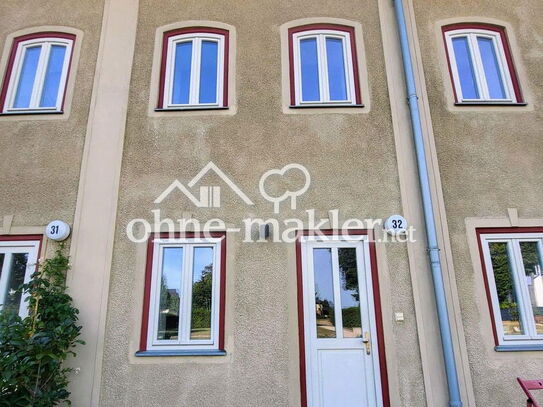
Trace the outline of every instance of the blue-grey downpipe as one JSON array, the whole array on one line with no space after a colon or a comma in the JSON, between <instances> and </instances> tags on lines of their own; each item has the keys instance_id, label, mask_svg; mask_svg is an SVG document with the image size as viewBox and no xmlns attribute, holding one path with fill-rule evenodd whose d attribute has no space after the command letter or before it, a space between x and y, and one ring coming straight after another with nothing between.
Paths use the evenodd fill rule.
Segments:
<instances>
[{"instance_id":1,"label":"blue-grey downpipe","mask_svg":"<svg viewBox=\"0 0 543 407\"><path fill-rule=\"evenodd\" d=\"M434 216L429 177L422 131L421 119L418 104L418 100L406 25L404 10L402 0L393 0L398 27L408 98L414 142L415 146L422 201L428 245L428 250L434 286L434 291L438 317L449 395L449 407L462 407L453 344L448 314L440 259L436 225Z\"/></svg>"}]
</instances>

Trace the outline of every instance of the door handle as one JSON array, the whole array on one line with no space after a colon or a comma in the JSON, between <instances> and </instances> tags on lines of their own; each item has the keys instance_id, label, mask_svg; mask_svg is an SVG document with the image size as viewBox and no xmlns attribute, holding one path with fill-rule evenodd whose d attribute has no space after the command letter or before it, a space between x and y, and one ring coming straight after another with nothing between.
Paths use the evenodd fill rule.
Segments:
<instances>
[{"instance_id":1,"label":"door handle","mask_svg":"<svg viewBox=\"0 0 543 407\"><path fill-rule=\"evenodd\" d=\"M370 335L369 331L365 331L364 336L362 340L363 343L365 344L366 354L369 355L371 354L371 344Z\"/></svg>"}]
</instances>

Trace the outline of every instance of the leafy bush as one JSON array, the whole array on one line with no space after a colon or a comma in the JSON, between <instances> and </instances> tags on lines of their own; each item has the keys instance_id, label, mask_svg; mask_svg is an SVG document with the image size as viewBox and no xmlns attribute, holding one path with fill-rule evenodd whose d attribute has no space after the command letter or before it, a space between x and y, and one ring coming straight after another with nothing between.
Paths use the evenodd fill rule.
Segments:
<instances>
[{"instance_id":1,"label":"leafy bush","mask_svg":"<svg viewBox=\"0 0 543 407\"><path fill-rule=\"evenodd\" d=\"M63 254L64 248L62 244L57 250L54 257L45 261L32 276L31 282L24 284L19 288L28 299L29 315L23 319L12 309L0 310L0 406L21 407L47 407L60 404L69 405L68 379L67 375L72 369L61 366L67 357L75 354L72 349L84 341L78 340L82 326L77 325L79 311L72 306L72 298L65 293L65 275L69 268L69 259Z\"/></svg>"}]
</instances>

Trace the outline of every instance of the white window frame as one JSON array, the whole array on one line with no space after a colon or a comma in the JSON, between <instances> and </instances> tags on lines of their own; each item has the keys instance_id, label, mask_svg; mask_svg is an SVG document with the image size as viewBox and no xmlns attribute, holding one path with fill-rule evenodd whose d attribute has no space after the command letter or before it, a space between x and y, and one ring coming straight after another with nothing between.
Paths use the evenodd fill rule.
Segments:
<instances>
[{"instance_id":1,"label":"white window frame","mask_svg":"<svg viewBox=\"0 0 543 407\"><path fill-rule=\"evenodd\" d=\"M186 350L219 349L220 289L221 273L225 272L221 268L221 244L222 238L167 238L153 240L153 251L152 274L147 345L147 350ZM157 340L159 318L158 314L160 307L160 284L163 250L167 247L183 247L183 269L181 279L181 300L179 320L179 340ZM193 255L195 247L213 247L214 252L212 276L212 298L211 331L210 340L200 340L190 339L190 326L191 322Z\"/></svg>"},{"instance_id":2,"label":"white window frame","mask_svg":"<svg viewBox=\"0 0 543 407\"><path fill-rule=\"evenodd\" d=\"M295 101L297 106L348 105L356 104L356 96L352 48L350 32L335 30L310 30L294 33L293 37L294 78L295 82ZM320 101L303 101L302 96L302 79L300 49L300 42L305 39L317 38L317 55L319 71L319 89ZM343 43L344 62L347 96L347 100L330 100L329 84L326 47L326 38L334 38L341 39Z\"/></svg>"},{"instance_id":3,"label":"white window frame","mask_svg":"<svg viewBox=\"0 0 543 407\"><path fill-rule=\"evenodd\" d=\"M163 107L167 109L198 107L219 107L223 106L224 75L225 69L225 36L220 34L207 33L193 33L176 35L168 38L167 48L166 69L165 75ZM199 103L200 74L201 54L201 49L202 41L212 41L218 43L217 80L217 91L215 103ZM189 103L185 104L176 104L172 103L172 99L176 45L179 43L193 41L192 51L190 77Z\"/></svg>"},{"instance_id":4,"label":"white window frame","mask_svg":"<svg viewBox=\"0 0 543 407\"><path fill-rule=\"evenodd\" d=\"M25 284L29 282L32 274L36 271L38 252L40 244L40 240L20 240L16 241L0 241L0 252L5 255L2 267L2 272L0 276L0 311L3 307L3 304L5 300L5 295L9 295L6 291L10 275L9 271L11 264L11 255L21 253L28 253L27 264L26 270L23 283ZM21 318L25 318L28 314L28 303L25 301L28 295L24 293L22 294L18 313Z\"/></svg>"},{"instance_id":5,"label":"white window frame","mask_svg":"<svg viewBox=\"0 0 543 407\"><path fill-rule=\"evenodd\" d=\"M519 242L537 242L540 258L543 256L543 233L511 233L509 234L481 234L481 240L488 284L492 303L492 307L498 340L500 345L509 344L529 345L534 343L543 344L543 335L538 335L536 331L535 323L529 291L526 283L522 282L525 277L525 271ZM519 305L519 311L525 332L523 335L505 335L503 329L499 303L489 247L489 243L507 243L508 251L512 266L514 287Z\"/></svg>"},{"instance_id":6,"label":"white window frame","mask_svg":"<svg viewBox=\"0 0 543 407\"><path fill-rule=\"evenodd\" d=\"M73 40L69 39L54 37L48 37L46 38L37 38L31 39L18 43L7 90L4 113L17 112L61 112L66 87L73 46ZM65 46L66 49L55 107L39 107L45 80L45 76L52 45L58 45ZM29 107L25 108L17 108L13 107L23 64L25 54L27 49L40 44L42 47L39 58L31 97Z\"/></svg>"},{"instance_id":7,"label":"white window frame","mask_svg":"<svg viewBox=\"0 0 543 407\"><path fill-rule=\"evenodd\" d=\"M509 67L500 33L495 31L480 29L459 29L445 32L446 43L457 100L459 103L480 102L489 102L518 103L516 96ZM456 38L467 38L470 56L473 67L476 85L479 93L480 98L476 99L463 98L461 85L452 41ZM478 37L486 38L492 40L506 97L502 99L500 98L491 98L487 83L481 56L477 40Z\"/></svg>"}]
</instances>

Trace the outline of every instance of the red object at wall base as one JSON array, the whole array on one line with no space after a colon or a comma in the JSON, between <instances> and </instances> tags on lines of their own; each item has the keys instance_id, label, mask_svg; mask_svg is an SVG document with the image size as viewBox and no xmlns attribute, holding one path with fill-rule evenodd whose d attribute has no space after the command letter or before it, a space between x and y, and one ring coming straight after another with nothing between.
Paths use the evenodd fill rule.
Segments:
<instances>
[{"instance_id":1,"label":"red object at wall base","mask_svg":"<svg viewBox=\"0 0 543 407\"><path fill-rule=\"evenodd\" d=\"M540 407L540 405L535 401L534 397L530 391L533 390L543 390L543 380L528 380L522 379L517 377L517 380L528 398L527 401L527 407Z\"/></svg>"}]
</instances>

